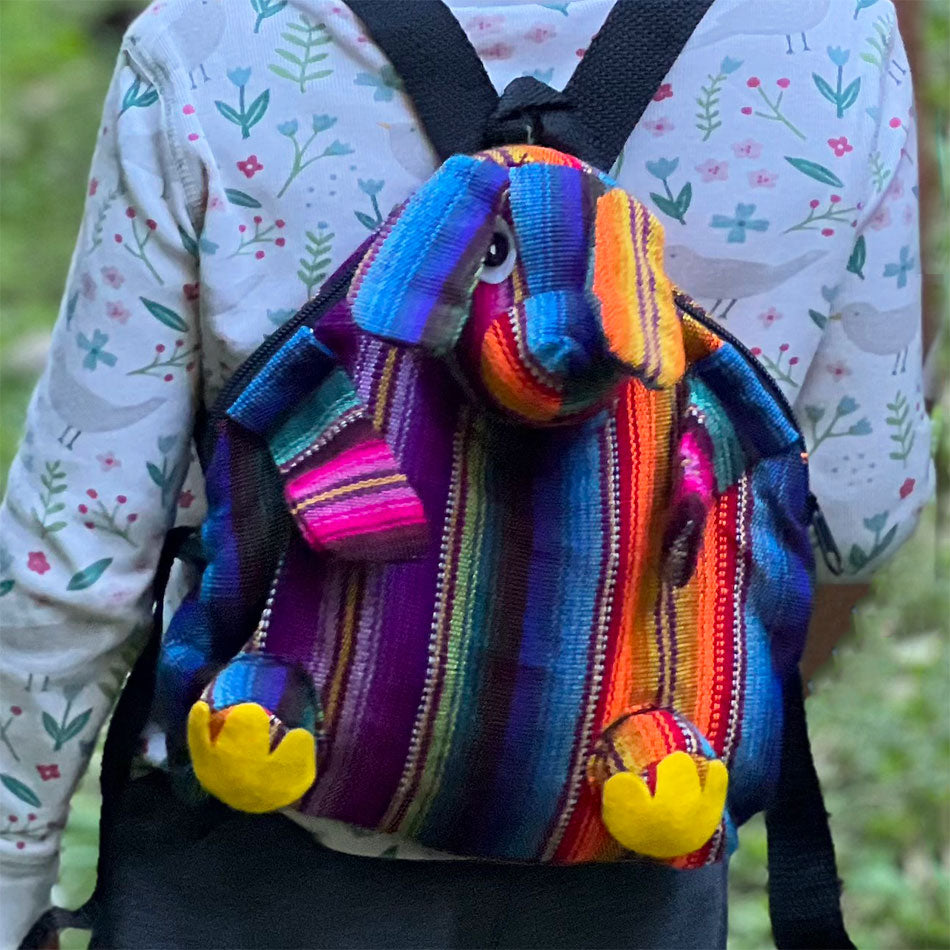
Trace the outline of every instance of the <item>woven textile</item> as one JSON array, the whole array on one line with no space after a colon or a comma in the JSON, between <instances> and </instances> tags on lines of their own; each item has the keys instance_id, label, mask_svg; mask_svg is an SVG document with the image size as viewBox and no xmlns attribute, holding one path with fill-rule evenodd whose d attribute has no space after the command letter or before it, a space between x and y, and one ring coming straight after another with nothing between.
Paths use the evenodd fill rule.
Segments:
<instances>
[{"instance_id":1,"label":"woven textile","mask_svg":"<svg viewBox=\"0 0 950 950\"><path fill-rule=\"evenodd\" d=\"M663 271L660 225L602 174L548 148L512 147L452 160L382 227L357 270L347 301L297 333L234 402L209 475L208 566L200 587L171 624L162 668L171 735L183 743L187 709L199 699L219 720L191 742L198 776L215 754L216 737L244 727L227 709L257 703L274 752L297 729L310 735L317 776L296 806L307 813L406 835L439 850L502 860L572 862L619 860L635 849L686 868L717 861L734 845L735 827L768 803L776 784L782 723L781 683L801 655L813 580L807 466L799 433L748 356L708 328L694 304L670 284ZM247 478L259 478L256 507L238 504ZM301 671L313 691L292 700Z\"/></svg>"}]
</instances>

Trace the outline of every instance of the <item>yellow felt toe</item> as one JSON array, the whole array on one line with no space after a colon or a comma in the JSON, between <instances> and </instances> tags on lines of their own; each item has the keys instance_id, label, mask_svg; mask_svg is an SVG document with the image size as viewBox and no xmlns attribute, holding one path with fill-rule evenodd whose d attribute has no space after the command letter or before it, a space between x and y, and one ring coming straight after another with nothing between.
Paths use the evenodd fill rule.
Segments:
<instances>
[{"instance_id":1,"label":"yellow felt toe","mask_svg":"<svg viewBox=\"0 0 950 950\"><path fill-rule=\"evenodd\" d=\"M602 812L605 825L613 837L628 849L647 856L665 859L688 854L702 847L714 833L722 818L728 782L727 770L721 761L714 760L705 764L705 782L701 780L697 762L685 752L678 751L666 756L657 766L655 792L652 796L645 781L638 775L628 772L617 773L607 780L603 788Z\"/></svg>"},{"instance_id":2,"label":"yellow felt toe","mask_svg":"<svg viewBox=\"0 0 950 950\"><path fill-rule=\"evenodd\" d=\"M243 703L230 708L216 735L212 735L210 710L206 702L198 701L191 709L188 722L188 741L195 773L202 785L212 794L231 807L243 811L257 813L269 812L289 805L301 798L314 782L316 775L316 753L314 737L307 730L300 728L288 731L274 750L270 750L270 718L266 710L254 703Z\"/></svg>"}]
</instances>

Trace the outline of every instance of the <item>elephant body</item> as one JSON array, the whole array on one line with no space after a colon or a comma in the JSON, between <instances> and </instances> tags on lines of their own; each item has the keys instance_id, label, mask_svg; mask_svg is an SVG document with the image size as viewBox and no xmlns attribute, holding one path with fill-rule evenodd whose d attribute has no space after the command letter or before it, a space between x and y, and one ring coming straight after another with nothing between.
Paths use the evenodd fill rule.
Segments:
<instances>
[{"instance_id":1,"label":"elephant body","mask_svg":"<svg viewBox=\"0 0 950 950\"><path fill-rule=\"evenodd\" d=\"M233 806L259 812L292 804L303 812L407 836L438 850L486 858L567 863L617 860L635 851L688 868L718 860L734 845L734 827L768 803L779 767L783 678L798 661L808 620L812 578L806 458L795 426L749 358L716 334L693 303L664 280L660 226L599 173L549 150L526 147L465 160L495 163L488 172L467 163L396 213L365 250L346 298L295 331L229 408L209 471L208 571L166 636L163 683L179 726L189 706L188 743L195 772L207 788ZM475 191L461 239L450 215ZM264 531L271 547L247 550ZM258 504L247 491L258 472Z\"/></svg>"}]
</instances>

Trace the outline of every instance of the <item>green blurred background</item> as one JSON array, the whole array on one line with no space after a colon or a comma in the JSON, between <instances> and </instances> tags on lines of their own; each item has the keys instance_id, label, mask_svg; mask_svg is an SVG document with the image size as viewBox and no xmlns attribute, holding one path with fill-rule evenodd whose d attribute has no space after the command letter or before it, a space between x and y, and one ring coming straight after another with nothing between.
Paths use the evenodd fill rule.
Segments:
<instances>
[{"instance_id":1,"label":"green blurred background","mask_svg":"<svg viewBox=\"0 0 950 950\"><path fill-rule=\"evenodd\" d=\"M950 948L950 498L946 485L950 440L950 403L945 386L934 413L941 488L938 499L926 512L918 534L875 581L874 592L859 610L851 634L812 685L810 721L846 889L845 908L856 944L863 948ZM0 0L0 480L5 474L20 436L27 400L41 365L50 327L56 315L72 248L79 227L87 174L104 95L126 22L143 4L121 0ZM950 136L947 125L950 42L950 0L911 0L905 35L914 48L919 108L925 119L921 145L931 169L926 265L930 326L944 325L944 336L931 361L935 378L946 380L950 359L946 332L950 234L947 187L950 182ZM741 949L771 946L765 891L765 836L761 819L744 827L732 874L730 947ZM63 867L57 900L75 907L93 888L98 810L95 764L76 796L65 840ZM85 946L80 934L65 937L64 947Z\"/></svg>"}]
</instances>

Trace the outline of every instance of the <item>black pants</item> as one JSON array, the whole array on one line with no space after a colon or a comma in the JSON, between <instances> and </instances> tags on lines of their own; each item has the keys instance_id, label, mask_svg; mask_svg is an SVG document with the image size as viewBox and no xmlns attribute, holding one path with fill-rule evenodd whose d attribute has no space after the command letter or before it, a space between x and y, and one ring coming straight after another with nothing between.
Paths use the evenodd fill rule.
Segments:
<instances>
[{"instance_id":1,"label":"black pants","mask_svg":"<svg viewBox=\"0 0 950 950\"><path fill-rule=\"evenodd\" d=\"M726 938L726 869L722 866L683 872L646 862L568 867L531 867L470 862L400 861L343 855L317 845L307 833L283 816L249 816L216 806L188 809L177 803L164 776L156 773L133 781L125 791L110 843L92 946L130 948L278 948L487 948L491 947L600 948L724 947Z\"/></svg>"}]
</instances>

